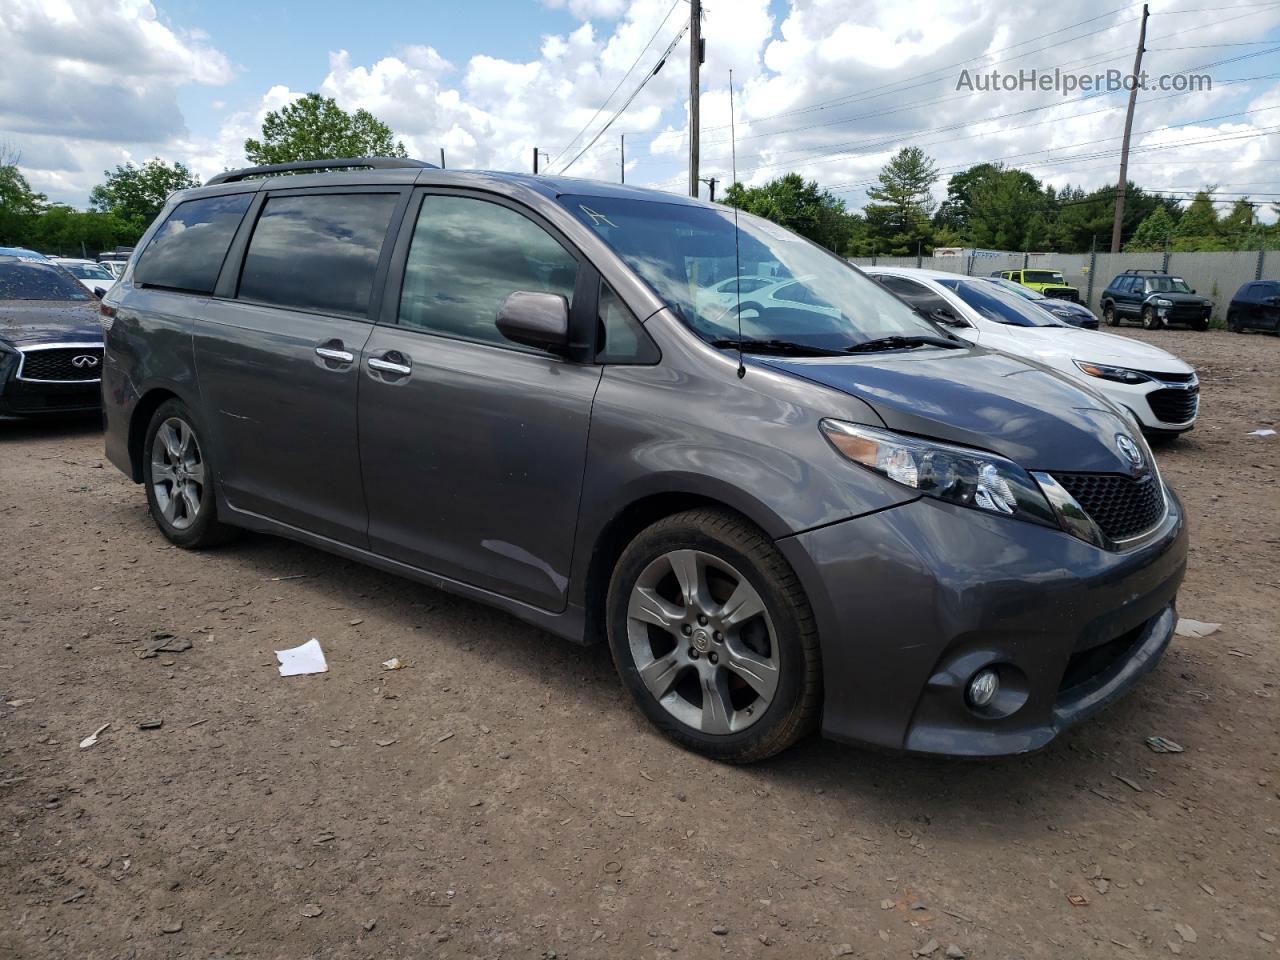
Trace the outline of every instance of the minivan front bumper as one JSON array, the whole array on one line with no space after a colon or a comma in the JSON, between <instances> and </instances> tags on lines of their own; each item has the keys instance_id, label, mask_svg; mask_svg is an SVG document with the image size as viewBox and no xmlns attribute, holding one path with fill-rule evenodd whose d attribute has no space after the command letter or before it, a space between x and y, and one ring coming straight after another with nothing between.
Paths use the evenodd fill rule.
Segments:
<instances>
[{"instance_id":1,"label":"minivan front bumper","mask_svg":"<svg viewBox=\"0 0 1280 960\"><path fill-rule=\"evenodd\" d=\"M1059 531L927 498L779 540L779 546L804 582L819 622L824 676L823 734L833 739L930 754L990 756L1031 752L1118 698L1155 665L1172 637L1176 617L1174 603L1185 569L1188 540L1180 501L1169 491L1169 513L1142 546L1122 552L1105 551ZM991 668L1000 676L1002 696L988 708L971 707L966 696L967 683L978 671Z\"/></svg>"}]
</instances>

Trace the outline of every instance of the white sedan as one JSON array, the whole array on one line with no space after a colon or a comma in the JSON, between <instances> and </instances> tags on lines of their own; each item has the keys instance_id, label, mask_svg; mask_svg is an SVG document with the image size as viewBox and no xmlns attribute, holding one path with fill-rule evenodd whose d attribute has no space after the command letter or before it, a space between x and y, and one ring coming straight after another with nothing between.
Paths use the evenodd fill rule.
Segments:
<instances>
[{"instance_id":1,"label":"white sedan","mask_svg":"<svg viewBox=\"0 0 1280 960\"><path fill-rule=\"evenodd\" d=\"M84 259L62 258L54 258L54 262L61 266L73 275L91 293L96 293L98 289L109 290L114 284L117 278L107 267L96 261Z\"/></svg>"},{"instance_id":2,"label":"white sedan","mask_svg":"<svg viewBox=\"0 0 1280 960\"><path fill-rule=\"evenodd\" d=\"M1131 411L1146 434L1173 435L1192 429L1199 410L1199 380L1193 368L1168 352L1130 338L1069 326L1029 302L1010 294L986 280L933 270L874 266L862 270L923 313L953 329L957 335L990 348L1034 360L1082 382Z\"/></svg>"}]
</instances>

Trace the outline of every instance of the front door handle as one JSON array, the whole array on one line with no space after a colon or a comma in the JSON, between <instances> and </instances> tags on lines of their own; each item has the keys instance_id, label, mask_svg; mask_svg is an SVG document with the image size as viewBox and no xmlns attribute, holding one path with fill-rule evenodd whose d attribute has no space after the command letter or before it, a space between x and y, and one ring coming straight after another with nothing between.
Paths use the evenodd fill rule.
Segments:
<instances>
[{"instance_id":1,"label":"front door handle","mask_svg":"<svg viewBox=\"0 0 1280 960\"><path fill-rule=\"evenodd\" d=\"M345 364L353 363L355 358L354 354L344 349L344 345L339 341L330 341L325 344L320 345L315 348L315 354L325 360Z\"/></svg>"},{"instance_id":2,"label":"front door handle","mask_svg":"<svg viewBox=\"0 0 1280 960\"><path fill-rule=\"evenodd\" d=\"M404 359L402 355L394 351L392 351L382 357L368 357L367 364L370 369L390 376L401 377L408 377L412 372L412 367L406 362L398 362Z\"/></svg>"}]
</instances>

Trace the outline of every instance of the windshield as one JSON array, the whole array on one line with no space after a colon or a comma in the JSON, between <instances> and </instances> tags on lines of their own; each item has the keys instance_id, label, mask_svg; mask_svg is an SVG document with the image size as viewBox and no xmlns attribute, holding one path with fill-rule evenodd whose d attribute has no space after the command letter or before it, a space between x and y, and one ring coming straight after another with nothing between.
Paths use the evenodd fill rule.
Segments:
<instances>
[{"instance_id":1,"label":"windshield","mask_svg":"<svg viewBox=\"0 0 1280 960\"><path fill-rule=\"evenodd\" d=\"M1164 293L1168 292L1183 293L1192 293L1191 288L1181 277L1157 277L1147 280L1147 293Z\"/></svg>"},{"instance_id":2,"label":"windshield","mask_svg":"<svg viewBox=\"0 0 1280 960\"><path fill-rule=\"evenodd\" d=\"M1007 291L1028 300L1040 301L1049 299L1040 293L1013 281L1003 278L991 278L989 281L1003 290Z\"/></svg>"},{"instance_id":3,"label":"windshield","mask_svg":"<svg viewBox=\"0 0 1280 960\"><path fill-rule=\"evenodd\" d=\"M887 336L947 336L840 258L769 221L740 212L736 252L733 209L615 198L566 196L559 198L566 208L614 249L696 333L710 340L738 338L738 299L741 295L741 337L749 340L781 339L817 348L837 350ZM740 294L734 281L742 277Z\"/></svg>"},{"instance_id":4,"label":"windshield","mask_svg":"<svg viewBox=\"0 0 1280 960\"><path fill-rule=\"evenodd\" d=\"M996 287L995 285L978 280L954 279L939 279L939 283L954 291L969 306L985 318L994 322L1007 325L1027 327L1058 327L1066 326L1044 310Z\"/></svg>"},{"instance_id":5,"label":"windshield","mask_svg":"<svg viewBox=\"0 0 1280 960\"><path fill-rule=\"evenodd\" d=\"M114 275L104 267L98 264L76 263L66 263L62 265L73 275L81 279L100 279L114 282Z\"/></svg>"},{"instance_id":6,"label":"windshield","mask_svg":"<svg viewBox=\"0 0 1280 960\"><path fill-rule=\"evenodd\" d=\"M40 300L61 301L76 300L80 301L92 299L84 287L51 264L12 260L8 262L0 262L0 300Z\"/></svg>"},{"instance_id":7,"label":"windshield","mask_svg":"<svg viewBox=\"0 0 1280 960\"><path fill-rule=\"evenodd\" d=\"M1023 280L1027 283L1050 284L1065 284L1064 276L1059 272L1043 270L1025 270L1023 273Z\"/></svg>"}]
</instances>

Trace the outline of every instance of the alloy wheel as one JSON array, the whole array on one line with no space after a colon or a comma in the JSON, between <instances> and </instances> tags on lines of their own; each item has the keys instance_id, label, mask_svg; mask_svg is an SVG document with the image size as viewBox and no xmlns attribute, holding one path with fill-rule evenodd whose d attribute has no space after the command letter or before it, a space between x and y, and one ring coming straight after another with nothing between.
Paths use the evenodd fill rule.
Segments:
<instances>
[{"instance_id":1,"label":"alloy wheel","mask_svg":"<svg viewBox=\"0 0 1280 960\"><path fill-rule=\"evenodd\" d=\"M180 531L189 529L199 516L206 488L205 464L195 432L187 422L177 417L170 417L162 423L153 440L150 470L155 499L164 520L173 528Z\"/></svg>"},{"instance_id":2,"label":"alloy wheel","mask_svg":"<svg viewBox=\"0 0 1280 960\"><path fill-rule=\"evenodd\" d=\"M679 549L664 554L651 561L639 575L628 600L627 635L630 652L644 686L666 711L681 722L705 734L722 735L743 731L761 719L777 691L780 669L778 637L762 597L741 572L725 561L701 550Z\"/></svg>"}]
</instances>

